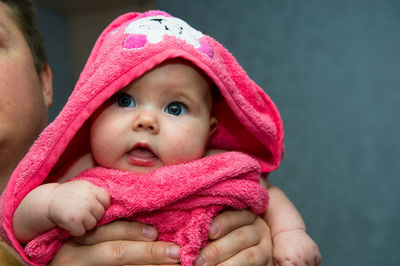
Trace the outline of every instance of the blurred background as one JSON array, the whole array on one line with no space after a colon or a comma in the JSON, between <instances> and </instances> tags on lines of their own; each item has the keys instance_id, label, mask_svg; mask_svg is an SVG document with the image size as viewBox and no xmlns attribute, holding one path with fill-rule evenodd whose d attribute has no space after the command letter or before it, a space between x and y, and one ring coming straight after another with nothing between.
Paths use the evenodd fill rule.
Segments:
<instances>
[{"instance_id":1,"label":"blurred background","mask_svg":"<svg viewBox=\"0 0 400 266\"><path fill-rule=\"evenodd\" d=\"M98 35L116 16L128 11L141 11L151 9L161 9L188 22L191 26L214 37L233 53L239 62L252 78L265 90L276 103L284 121L286 152L281 167L270 175L270 181L283 189L298 208L307 223L309 233L319 246L323 256L323 265L400 265L400 190L400 0L338 0L334 1L322 0L293 1L289 0L160 0L156 1L136 0L106 0L66 1L36 0L39 20L54 77L55 103L51 110L51 119L58 114L72 90L81 70Z\"/></svg>"}]
</instances>

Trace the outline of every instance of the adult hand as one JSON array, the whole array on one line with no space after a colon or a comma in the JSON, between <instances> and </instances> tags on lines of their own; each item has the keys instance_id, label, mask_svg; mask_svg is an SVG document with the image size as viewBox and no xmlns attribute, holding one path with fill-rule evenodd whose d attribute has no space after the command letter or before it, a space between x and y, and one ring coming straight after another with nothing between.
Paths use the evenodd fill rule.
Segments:
<instances>
[{"instance_id":1,"label":"adult hand","mask_svg":"<svg viewBox=\"0 0 400 266\"><path fill-rule=\"evenodd\" d=\"M178 265L179 259L179 246L172 243L162 242L154 242L157 236L156 228L136 222L120 221L116 221L111 223L98 227L81 237L75 238L64 243L49 265L85 265L89 266L94 265L122 265L126 264L135 265L143 264L152 265L161 264Z\"/></svg>"},{"instance_id":2,"label":"adult hand","mask_svg":"<svg viewBox=\"0 0 400 266\"><path fill-rule=\"evenodd\" d=\"M223 263L223 265L254 265L273 266L272 253L272 243L270 231L268 226L262 218L247 210L235 210L233 211L225 211L215 218L210 228L209 237L212 241L201 251L195 265L219 265Z\"/></svg>"}]
</instances>

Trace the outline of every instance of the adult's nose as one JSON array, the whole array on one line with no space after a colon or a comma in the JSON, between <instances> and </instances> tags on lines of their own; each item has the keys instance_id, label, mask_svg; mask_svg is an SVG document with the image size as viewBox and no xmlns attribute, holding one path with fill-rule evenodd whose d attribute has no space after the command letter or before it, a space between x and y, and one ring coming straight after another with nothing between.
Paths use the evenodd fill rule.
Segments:
<instances>
[{"instance_id":1,"label":"adult's nose","mask_svg":"<svg viewBox=\"0 0 400 266\"><path fill-rule=\"evenodd\" d=\"M138 131L148 131L153 134L157 134L159 131L159 124L156 113L155 115L151 110L140 110L137 115L133 122L133 130Z\"/></svg>"}]
</instances>

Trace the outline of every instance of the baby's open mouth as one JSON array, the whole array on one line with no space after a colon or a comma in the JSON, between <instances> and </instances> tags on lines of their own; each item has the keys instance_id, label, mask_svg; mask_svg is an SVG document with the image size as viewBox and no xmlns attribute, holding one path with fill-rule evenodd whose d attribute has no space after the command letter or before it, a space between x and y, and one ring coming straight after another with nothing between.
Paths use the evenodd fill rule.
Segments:
<instances>
[{"instance_id":1,"label":"baby's open mouth","mask_svg":"<svg viewBox=\"0 0 400 266\"><path fill-rule=\"evenodd\" d=\"M133 149L129 152L130 155L137 158L148 159L152 158L157 157L149 148L139 146Z\"/></svg>"},{"instance_id":2,"label":"baby's open mouth","mask_svg":"<svg viewBox=\"0 0 400 266\"><path fill-rule=\"evenodd\" d=\"M155 166L154 165L158 159L158 156L152 151L150 147L146 147L145 145L138 145L130 150L127 154L128 161L131 165L142 166L146 167Z\"/></svg>"}]
</instances>

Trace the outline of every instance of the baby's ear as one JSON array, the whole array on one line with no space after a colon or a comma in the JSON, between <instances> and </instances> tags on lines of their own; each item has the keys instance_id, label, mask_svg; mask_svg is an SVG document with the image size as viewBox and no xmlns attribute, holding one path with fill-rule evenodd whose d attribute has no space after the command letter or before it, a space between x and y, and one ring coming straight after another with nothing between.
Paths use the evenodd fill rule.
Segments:
<instances>
[{"instance_id":1,"label":"baby's ear","mask_svg":"<svg viewBox=\"0 0 400 266\"><path fill-rule=\"evenodd\" d=\"M218 123L218 119L214 116L213 115L210 119L209 132L209 141L217 128Z\"/></svg>"}]
</instances>

